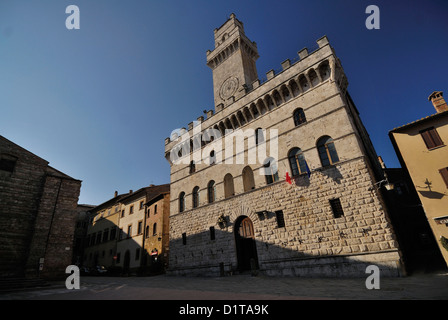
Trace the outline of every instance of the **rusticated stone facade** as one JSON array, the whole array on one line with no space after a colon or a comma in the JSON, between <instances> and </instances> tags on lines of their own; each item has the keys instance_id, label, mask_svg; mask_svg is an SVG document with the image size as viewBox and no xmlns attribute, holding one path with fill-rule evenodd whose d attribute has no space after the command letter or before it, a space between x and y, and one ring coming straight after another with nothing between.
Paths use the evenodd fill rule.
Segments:
<instances>
[{"instance_id":1,"label":"rusticated stone facade","mask_svg":"<svg viewBox=\"0 0 448 320\"><path fill-rule=\"evenodd\" d=\"M242 23L233 14L222 26L215 30L215 50L207 52L207 64L213 71L215 98L215 112L209 111L206 119L200 117L186 129L174 130L171 136L165 140L165 155L171 166L170 251L169 271L174 274L222 275L250 270L271 275L287 275L364 276L367 265L376 264L382 271L382 275L398 276L402 269L400 253L377 183L384 178L377 156L355 106L347 91L348 82L340 62L325 36L317 40L318 48L310 54L306 48L300 51L297 61L284 60L280 73L269 71L265 82L259 81L254 67L258 54L256 45L246 37Z\"/></svg>"},{"instance_id":2,"label":"rusticated stone facade","mask_svg":"<svg viewBox=\"0 0 448 320\"><path fill-rule=\"evenodd\" d=\"M0 276L31 277L57 278L65 275L65 269L72 261L74 231L77 214L76 209L81 185L81 181L72 178L49 166L47 161L42 159L1 136L0 137L0 246L1 250L0 269Z\"/></svg>"},{"instance_id":3,"label":"rusticated stone facade","mask_svg":"<svg viewBox=\"0 0 448 320\"><path fill-rule=\"evenodd\" d=\"M261 270L271 275L346 275L361 274L365 272L366 264L378 264L384 271L383 275L396 275L399 259L396 252L397 244L380 202L373 187L368 168L361 157L322 171L315 172L309 177L298 177L292 185L282 181L221 201L171 217L170 226L170 269L173 273L184 274L194 273L199 274L207 273L216 275L220 273L220 263L224 264L225 272L236 270L238 265L235 243L235 223L240 216L248 216L253 224L259 266ZM338 218L334 217L329 202L335 196L341 199L344 215ZM283 211L284 227L279 227L275 211ZM224 216L227 225L221 227L217 220L219 216ZM215 240L210 240L210 227L216 228ZM183 232L187 234L186 245L182 241Z\"/></svg>"}]
</instances>

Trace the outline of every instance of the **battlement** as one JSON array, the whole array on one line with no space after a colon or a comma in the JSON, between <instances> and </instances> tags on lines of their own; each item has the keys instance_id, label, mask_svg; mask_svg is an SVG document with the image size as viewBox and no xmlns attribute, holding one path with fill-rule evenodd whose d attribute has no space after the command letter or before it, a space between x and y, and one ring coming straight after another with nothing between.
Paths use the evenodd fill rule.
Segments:
<instances>
[{"instance_id":1,"label":"battlement","mask_svg":"<svg viewBox=\"0 0 448 320\"><path fill-rule=\"evenodd\" d=\"M276 72L272 69L267 72L264 80L257 79L241 90L237 90L234 95L229 98L231 103L227 105L221 104L216 105L215 110L204 111L206 117L202 116L189 123L187 128L182 128L174 130L171 135L165 139L165 154L167 155L173 147L178 146L183 134L187 134L192 138L193 130L197 125L201 125L202 131L209 129L217 129L224 137L226 129L235 130L264 115L292 99L307 93L317 86L327 81L333 81L337 83L343 92L347 89L348 83L339 60L335 55L326 36L324 36L316 41L318 47L310 53L306 47L298 52L298 57L292 60L286 59L281 64L281 70ZM197 145L204 146L200 141Z\"/></svg>"}]
</instances>

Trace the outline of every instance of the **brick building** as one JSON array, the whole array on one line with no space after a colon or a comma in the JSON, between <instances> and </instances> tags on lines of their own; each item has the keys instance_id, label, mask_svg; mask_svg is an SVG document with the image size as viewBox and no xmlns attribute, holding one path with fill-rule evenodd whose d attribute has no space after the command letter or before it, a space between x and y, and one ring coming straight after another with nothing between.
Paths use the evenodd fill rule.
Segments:
<instances>
[{"instance_id":1,"label":"brick building","mask_svg":"<svg viewBox=\"0 0 448 320\"><path fill-rule=\"evenodd\" d=\"M382 270L382 275L398 276L402 270L402 262L397 242L384 205L378 182L385 179L377 156L355 106L347 90L348 82L340 61L325 36L317 40L318 48L311 53L305 48L298 52L298 59L284 61L280 72L269 71L264 82L259 81L256 66L258 55L257 45L245 35L243 23L232 14L225 23L214 31L215 49L207 51L207 65L212 69L215 104L215 110L208 111L206 119L199 117L185 128L174 130L169 138L165 138L165 156L171 167L170 242L169 271L174 274L204 274L215 275L253 270L270 275L298 275L365 276L366 265L375 264Z\"/></svg>"},{"instance_id":2,"label":"brick building","mask_svg":"<svg viewBox=\"0 0 448 320\"><path fill-rule=\"evenodd\" d=\"M77 215L77 203L80 191L81 182L49 166L49 162L39 157L10 141L4 137L0 135L0 250L1 254L0 265L0 277L12 276L17 277L40 277L47 278L64 277L66 267L72 263L74 232Z\"/></svg>"}]
</instances>

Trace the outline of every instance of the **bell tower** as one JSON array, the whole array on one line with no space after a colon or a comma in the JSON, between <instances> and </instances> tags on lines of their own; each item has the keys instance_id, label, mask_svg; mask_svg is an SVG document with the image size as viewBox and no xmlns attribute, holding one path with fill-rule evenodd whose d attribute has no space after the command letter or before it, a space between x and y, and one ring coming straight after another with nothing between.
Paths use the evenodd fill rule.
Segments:
<instances>
[{"instance_id":1,"label":"bell tower","mask_svg":"<svg viewBox=\"0 0 448 320\"><path fill-rule=\"evenodd\" d=\"M214 30L215 48L213 51L207 50L207 64L213 71L214 100L215 104L215 111L219 106L224 107L232 103L236 97L245 93L245 91L258 77L255 63L259 56L256 44L247 38L244 32L243 23L236 18L235 14L232 13L227 21L220 27Z\"/></svg>"}]
</instances>

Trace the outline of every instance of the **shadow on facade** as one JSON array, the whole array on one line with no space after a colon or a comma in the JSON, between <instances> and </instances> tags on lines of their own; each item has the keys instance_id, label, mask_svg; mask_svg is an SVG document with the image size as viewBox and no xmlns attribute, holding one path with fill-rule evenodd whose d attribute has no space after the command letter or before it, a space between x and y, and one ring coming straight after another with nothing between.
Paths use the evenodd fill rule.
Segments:
<instances>
[{"instance_id":1,"label":"shadow on facade","mask_svg":"<svg viewBox=\"0 0 448 320\"><path fill-rule=\"evenodd\" d=\"M409 274L416 272L429 272L437 270L446 270L446 265L435 239L416 191L409 177L403 169L399 168L384 169L389 182L393 183L394 187L394 192L383 192L383 196L389 209L389 215L401 249L403 253L406 269Z\"/></svg>"},{"instance_id":2,"label":"shadow on facade","mask_svg":"<svg viewBox=\"0 0 448 320\"><path fill-rule=\"evenodd\" d=\"M234 222L229 224L223 229L200 233L178 239L171 239L170 244L170 264L167 273L172 275L225 276L244 273L261 274L272 276L337 277L365 277L367 265L378 265L382 276L393 277L404 275L399 255L397 250L374 252L330 254L318 254L319 247L324 248L325 243L330 243L332 239L318 238L314 244L303 243L298 246L291 245L286 241L279 243L270 243L257 240L251 237L245 237L251 232L246 229L251 227L240 224L248 217L241 216ZM315 247L316 255L305 254L301 246ZM264 219L272 219L272 215L267 214ZM239 229L239 232L223 231Z\"/></svg>"},{"instance_id":3,"label":"shadow on facade","mask_svg":"<svg viewBox=\"0 0 448 320\"><path fill-rule=\"evenodd\" d=\"M95 231L95 238L90 237L86 240L87 245L84 250L83 258L80 263L80 266L88 268L87 274L94 275L100 275L101 273L97 271L97 267L104 267L107 271L104 275L113 276L119 276L140 275L142 276L159 274L165 272L167 260L159 253L156 248L151 249L145 248L143 242L145 234L144 228L142 232L132 237L125 232L120 230L116 224L107 220L101 222L101 233ZM136 241L135 238L142 238L142 241ZM158 237L150 234L147 239L150 237ZM104 230L109 230L109 233L104 233Z\"/></svg>"}]
</instances>

